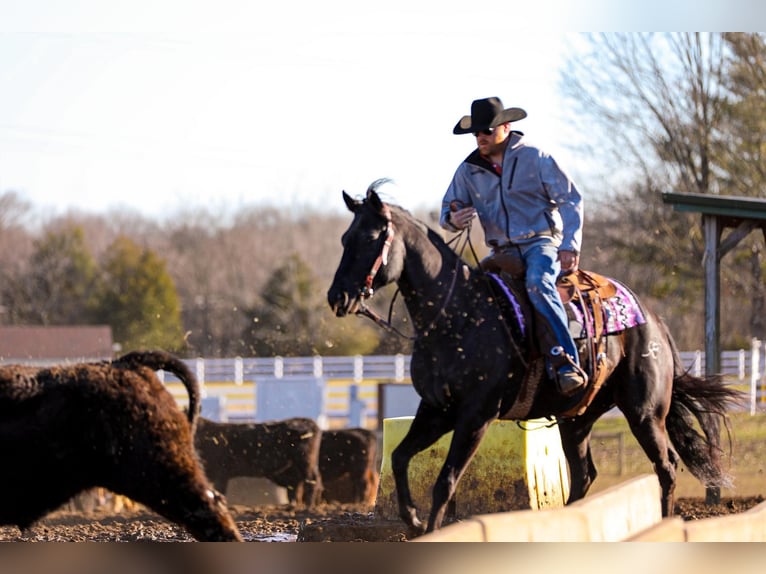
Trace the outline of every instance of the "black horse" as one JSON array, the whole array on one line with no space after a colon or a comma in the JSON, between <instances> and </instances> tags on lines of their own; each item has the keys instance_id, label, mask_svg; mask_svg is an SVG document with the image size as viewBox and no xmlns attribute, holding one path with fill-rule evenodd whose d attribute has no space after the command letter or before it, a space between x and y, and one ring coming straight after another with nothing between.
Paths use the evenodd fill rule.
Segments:
<instances>
[{"instance_id":1,"label":"black horse","mask_svg":"<svg viewBox=\"0 0 766 574\"><path fill-rule=\"evenodd\" d=\"M663 516L672 516L677 467L680 460L706 487L729 486L729 478L722 465L719 435L722 422L728 426L726 410L741 397L718 377L695 378L683 369L673 340L661 319L641 306L646 321L605 339L606 378L585 411L576 416L560 416L571 411L572 402L556 393L551 383L537 385L521 417L517 407L528 388L524 383L534 363L529 359L530 333L522 332L523 322L511 320L501 311L496 289L486 272L468 266L439 235L401 208L382 202L375 190L377 181L370 186L365 200L356 201L343 191L344 202L355 217L342 238L344 252L327 299L337 317L365 311L364 302L375 289L396 281L403 297L415 331L411 363L411 380L421 399L409 432L392 453L392 468L395 480L400 517L415 532L432 531L442 526L448 503L490 423L496 419L530 419L556 416L570 473L569 504L585 496L597 474L590 452L590 437L593 423L615 405L621 410L637 440L653 464L661 486ZM432 507L426 530L420 520L410 494L407 472L411 458L450 431L454 431L448 454L432 490ZM705 437L695 430L695 420Z\"/></svg>"}]
</instances>

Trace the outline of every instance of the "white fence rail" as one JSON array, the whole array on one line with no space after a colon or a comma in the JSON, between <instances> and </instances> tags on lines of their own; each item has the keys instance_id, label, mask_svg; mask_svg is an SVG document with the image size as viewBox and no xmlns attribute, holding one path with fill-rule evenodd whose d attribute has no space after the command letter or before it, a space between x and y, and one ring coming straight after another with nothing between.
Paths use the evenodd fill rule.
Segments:
<instances>
[{"instance_id":1,"label":"white fence rail","mask_svg":"<svg viewBox=\"0 0 766 574\"><path fill-rule=\"evenodd\" d=\"M184 360L196 375L201 384L206 403L214 409L221 408L229 420L264 420L270 417L265 413L258 413L258 382L283 380L286 388L292 383L314 378L324 387L322 413L328 427L363 426L372 428L377 426L378 396L378 385L385 383L409 384L410 356L406 355L384 356L257 358L199 359ZM176 377L170 373L160 372L161 377L181 405L189 403L185 391ZM219 407L210 399L219 399ZM259 404L267 404L264 399Z\"/></svg>"},{"instance_id":2,"label":"white fence rail","mask_svg":"<svg viewBox=\"0 0 766 574\"><path fill-rule=\"evenodd\" d=\"M262 358L194 359L186 361L200 380L208 404L218 404L229 420L264 420L265 413L258 413L258 381L282 379L286 382L316 378L325 389L321 410L329 427L356 426L376 427L378 422L378 386L382 383L409 383L410 357L405 355L383 356ZM750 394L747 409L752 414L766 411L766 349L760 340L753 340L751 348L723 352L721 358L721 373L733 385ZM704 370L705 357L702 351L681 352L682 361L692 374L701 375ZM170 373L161 373L168 387L182 405L186 399L184 389Z\"/></svg>"}]
</instances>

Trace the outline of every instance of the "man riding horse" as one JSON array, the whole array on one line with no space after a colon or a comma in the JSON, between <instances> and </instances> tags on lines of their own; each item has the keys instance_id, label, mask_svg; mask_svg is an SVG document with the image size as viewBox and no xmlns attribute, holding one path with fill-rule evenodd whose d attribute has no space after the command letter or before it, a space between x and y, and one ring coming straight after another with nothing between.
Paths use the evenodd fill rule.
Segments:
<instances>
[{"instance_id":1,"label":"man riding horse","mask_svg":"<svg viewBox=\"0 0 766 574\"><path fill-rule=\"evenodd\" d=\"M473 101L470 115L463 116L453 129L454 134L474 134L478 146L459 166L443 198L440 223L445 229L455 232L466 229L477 216L482 226L491 254L482 261L482 267L490 271L499 270L518 274L518 269L522 270L529 298L539 320L545 323L540 330L544 334L542 352L546 355L548 366L561 394L571 397L585 387L588 379L580 364L576 347L568 325L567 314L556 287L559 275L577 272L582 235L583 211L582 198L575 185L549 154L527 143L522 132L511 130L511 123L523 119L528 114L521 108L504 109L501 99L493 97Z\"/></svg>"}]
</instances>

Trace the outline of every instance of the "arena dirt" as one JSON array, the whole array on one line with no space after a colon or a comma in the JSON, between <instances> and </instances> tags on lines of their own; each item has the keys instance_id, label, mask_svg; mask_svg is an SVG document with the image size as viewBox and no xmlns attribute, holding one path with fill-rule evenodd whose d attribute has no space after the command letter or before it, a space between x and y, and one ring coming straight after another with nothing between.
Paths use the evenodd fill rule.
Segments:
<instances>
[{"instance_id":1,"label":"arena dirt","mask_svg":"<svg viewBox=\"0 0 766 574\"><path fill-rule=\"evenodd\" d=\"M363 506L326 504L309 511L284 505L264 506L232 506L233 515L246 541L255 542L330 541L388 542L407 541L405 529L396 521L383 523L376 520L369 508ZM152 512L140 507L116 513L102 509L90 511L61 510L50 514L24 532L10 526L0 527L0 541L7 542L70 542L93 541L116 542L150 541L161 542L188 542L193 540L185 531ZM710 506L701 498L681 498L676 503L676 514L687 520L692 520L743 512L764 501L763 496L737 498L723 498L720 504Z\"/></svg>"}]
</instances>

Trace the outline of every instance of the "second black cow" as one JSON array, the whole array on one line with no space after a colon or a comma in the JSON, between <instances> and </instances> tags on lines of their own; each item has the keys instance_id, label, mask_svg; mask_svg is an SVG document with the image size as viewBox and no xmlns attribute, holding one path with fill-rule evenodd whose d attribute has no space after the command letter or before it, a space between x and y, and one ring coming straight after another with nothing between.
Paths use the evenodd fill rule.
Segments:
<instances>
[{"instance_id":1,"label":"second black cow","mask_svg":"<svg viewBox=\"0 0 766 574\"><path fill-rule=\"evenodd\" d=\"M195 441L195 445L209 478L218 490L225 492L229 480L236 477L262 477L286 488L289 501L294 504L301 504L311 507L318 503L322 487L319 469L319 455L322 432L316 422L307 418L296 418L260 423L222 423L200 417Z\"/></svg>"},{"instance_id":2,"label":"second black cow","mask_svg":"<svg viewBox=\"0 0 766 574\"><path fill-rule=\"evenodd\" d=\"M339 430L327 430L323 432L320 453L319 465L324 488L323 499L330 502L374 504L378 484L377 437L374 432L363 428L351 428Z\"/></svg>"}]
</instances>

